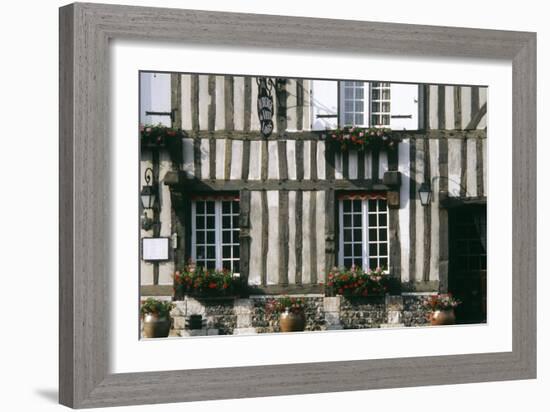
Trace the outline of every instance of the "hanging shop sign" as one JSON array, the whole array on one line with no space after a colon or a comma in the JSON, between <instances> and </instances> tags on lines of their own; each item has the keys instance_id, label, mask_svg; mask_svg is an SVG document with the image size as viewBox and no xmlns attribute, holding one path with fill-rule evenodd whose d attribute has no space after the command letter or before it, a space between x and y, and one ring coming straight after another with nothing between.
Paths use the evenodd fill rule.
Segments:
<instances>
[{"instance_id":1,"label":"hanging shop sign","mask_svg":"<svg viewBox=\"0 0 550 412\"><path fill-rule=\"evenodd\" d=\"M260 125L260 131L263 137L269 137L273 130L273 120L272 122L273 113L272 80L263 77L257 78L258 91L257 108Z\"/></svg>"}]
</instances>

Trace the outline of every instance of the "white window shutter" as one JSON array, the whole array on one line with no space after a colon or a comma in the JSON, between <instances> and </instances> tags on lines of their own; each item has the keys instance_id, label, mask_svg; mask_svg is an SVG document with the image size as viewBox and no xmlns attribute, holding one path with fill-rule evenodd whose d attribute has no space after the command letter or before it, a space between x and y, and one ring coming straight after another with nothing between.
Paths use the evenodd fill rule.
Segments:
<instances>
[{"instance_id":1,"label":"white window shutter","mask_svg":"<svg viewBox=\"0 0 550 412\"><path fill-rule=\"evenodd\" d=\"M390 108L391 112L390 127L393 130L417 130L419 127L419 101L418 84L397 84L391 83L391 104Z\"/></svg>"},{"instance_id":2,"label":"white window shutter","mask_svg":"<svg viewBox=\"0 0 550 412\"><path fill-rule=\"evenodd\" d=\"M311 109L312 111L311 130L318 130L335 129L338 125L338 81L331 81L313 80L311 83Z\"/></svg>"},{"instance_id":3,"label":"white window shutter","mask_svg":"<svg viewBox=\"0 0 550 412\"><path fill-rule=\"evenodd\" d=\"M147 115L146 112L162 112L169 113L171 110L171 75L167 73L141 73L140 80L140 122L143 124L161 124L165 126L171 126L171 119L169 115Z\"/></svg>"}]
</instances>

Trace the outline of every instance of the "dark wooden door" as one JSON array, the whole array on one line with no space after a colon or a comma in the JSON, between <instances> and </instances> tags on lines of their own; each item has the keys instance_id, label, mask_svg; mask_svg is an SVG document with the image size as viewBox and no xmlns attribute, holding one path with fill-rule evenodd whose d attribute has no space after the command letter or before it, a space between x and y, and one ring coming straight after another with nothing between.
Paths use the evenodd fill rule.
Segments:
<instances>
[{"instance_id":1,"label":"dark wooden door","mask_svg":"<svg viewBox=\"0 0 550 412\"><path fill-rule=\"evenodd\" d=\"M449 291L463 303L456 309L457 323L481 323L486 322L486 269L487 263L486 244L486 205L469 205L449 209Z\"/></svg>"}]
</instances>

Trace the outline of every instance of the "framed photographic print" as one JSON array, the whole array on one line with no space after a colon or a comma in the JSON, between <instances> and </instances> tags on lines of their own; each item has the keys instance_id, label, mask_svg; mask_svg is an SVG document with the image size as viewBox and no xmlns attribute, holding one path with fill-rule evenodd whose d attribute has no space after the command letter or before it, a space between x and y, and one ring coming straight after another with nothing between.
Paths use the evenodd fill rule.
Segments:
<instances>
[{"instance_id":1,"label":"framed photographic print","mask_svg":"<svg viewBox=\"0 0 550 412\"><path fill-rule=\"evenodd\" d=\"M77 408L534 378L536 374L535 211L535 34L529 33L75 3L60 9L60 173L61 177L60 340L60 402Z\"/></svg>"}]
</instances>

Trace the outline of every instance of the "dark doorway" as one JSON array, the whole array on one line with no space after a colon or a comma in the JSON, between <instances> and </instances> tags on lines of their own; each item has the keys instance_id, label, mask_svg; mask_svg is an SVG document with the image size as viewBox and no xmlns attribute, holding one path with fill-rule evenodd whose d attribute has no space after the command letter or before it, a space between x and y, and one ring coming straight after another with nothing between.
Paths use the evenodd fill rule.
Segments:
<instances>
[{"instance_id":1,"label":"dark doorway","mask_svg":"<svg viewBox=\"0 0 550 412\"><path fill-rule=\"evenodd\" d=\"M456 308L456 317L457 323L486 323L486 268L487 264L486 245L486 205L466 205L449 209L449 291L463 303Z\"/></svg>"}]
</instances>

